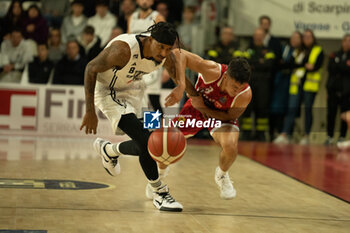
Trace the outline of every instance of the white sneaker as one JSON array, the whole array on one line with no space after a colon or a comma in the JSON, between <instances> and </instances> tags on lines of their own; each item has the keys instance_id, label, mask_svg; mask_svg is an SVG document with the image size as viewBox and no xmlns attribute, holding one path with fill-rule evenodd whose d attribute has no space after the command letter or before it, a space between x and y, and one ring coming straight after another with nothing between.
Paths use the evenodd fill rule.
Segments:
<instances>
[{"instance_id":1,"label":"white sneaker","mask_svg":"<svg viewBox=\"0 0 350 233\"><path fill-rule=\"evenodd\" d=\"M101 138L97 138L94 142L93 146L96 151L101 157L103 166L109 175L114 176L120 174L120 165L118 162L118 157L120 156L114 157L110 157L106 154L105 149L104 149L107 144L111 144L112 143L108 141Z\"/></svg>"},{"instance_id":2,"label":"white sneaker","mask_svg":"<svg viewBox=\"0 0 350 233\"><path fill-rule=\"evenodd\" d=\"M164 185L155 192L153 192L153 203L156 208L162 211L168 211L177 212L181 212L183 208L183 206L172 197L169 192L167 185Z\"/></svg>"},{"instance_id":3,"label":"white sneaker","mask_svg":"<svg viewBox=\"0 0 350 233\"><path fill-rule=\"evenodd\" d=\"M337 147L341 150L345 150L350 149L350 140L346 141L340 142L337 143Z\"/></svg>"},{"instance_id":4,"label":"white sneaker","mask_svg":"<svg viewBox=\"0 0 350 233\"><path fill-rule=\"evenodd\" d=\"M302 145L309 145L309 137L307 136L305 136L300 140L299 144Z\"/></svg>"},{"instance_id":5,"label":"white sneaker","mask_svg":"<svg viewBox=\"0 0 350 233\"><path fill-rule=\"evenodd\" d=\"M148 182L145 189L145 195L147 199L152 200L153 198L153 189L152 187ZM167 168L162 170L162 172L158 167L159 176L160 180L164 179L169 173L170 167L169 165Z\"/></svg>"},{"instance_id":6,"label":"white sneaker","mask_svg":"<svg viewBox=\"0 0 350 233\"><path fill-rule=\"evenodd\" d=\"M227 171L226 174L221 176L217 173L219 173L219 167L217 167L216 170L214 178L216 183L218 186L221 193L220 192L220 197L223 199L233 199L236 195L236 191L233 186L233 181L231 181Z\"/></svg>"},{"instance_id":7,"label":"white sneaker","mask_svg":"<svg viewBox=\"0 0 350 233\"><path fill-rule=\"evenodd\" d=\"M277 138L273 140L273 143L276 144L289 144L290 142L290 141L286 135L282 134L280 134Z\"/></svg>"}]
</instances>

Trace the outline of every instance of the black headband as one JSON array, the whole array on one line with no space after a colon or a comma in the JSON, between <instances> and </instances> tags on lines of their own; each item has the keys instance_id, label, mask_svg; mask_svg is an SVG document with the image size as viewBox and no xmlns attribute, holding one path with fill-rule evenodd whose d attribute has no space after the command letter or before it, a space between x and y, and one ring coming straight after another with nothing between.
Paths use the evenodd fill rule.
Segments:
<instances>
[{"instance_id":1,"label":"black headband","mask_svg":"<svg viewBox=\"0 0 350 233\"><path fill-rule=\"evenodd\" d=\"M151 32L151 35L157 42L168 45L173 46L177 38L176 33L171 33L164 31L160 30L156 30L153 32Z\"/></svg>"}]
</instances>

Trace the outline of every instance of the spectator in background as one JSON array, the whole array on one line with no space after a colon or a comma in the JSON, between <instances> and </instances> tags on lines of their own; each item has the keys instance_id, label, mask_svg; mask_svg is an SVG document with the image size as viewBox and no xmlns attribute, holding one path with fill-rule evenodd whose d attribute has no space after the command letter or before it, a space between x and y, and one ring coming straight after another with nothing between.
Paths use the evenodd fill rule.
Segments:
<instances>
[{"instance_id":1,"label":"spectator in background","mask_svg":"<svg viewBox=\"0 0 350 233\"><path fill-rule=\"evenodd\" d=\"M44 84L48 83L51 72L53 68L53 62L48 59L48 48L47 44L38 44L37 48L38 50L38 56L34 58L34 61L29 63L28 67L29 83L35 83Z\"/></svg>"},{"instance_id":2,"label":"spectator in background","mask_svg":"<svg viewBox=\"0 0 350 233\"><path fill-rule=\"evenodd\" d=\"M32 61L33 57L32 51L23 38L21 30L18 27L12 30L9 40L4 40L1 45L0 61L1 61L0 67L1 69L0 78L0 82L4 82L19 83L21 80L21 76L24 69L25 65Z\"/></svg>"},{"instance_id":3,"label":"spectator in background","mask_svg":"<svg viewBox=\"0 0 350 233\"><path fill-rule=\"evenodd\" d=\"M303 62L304 64L305 74L303 78L304 83L303 88L304 91L303 96L303 100L305 107L305 134L299 144L305 145L309 144L309 135L311 131L313 118L312 109L316 95L319 89L321 78L321 68L323 63L324 57L323 49L318 45L316 39L312 30L306 29L303 35L303 41L305 48L305 57Z\"/></svg>"},{"instance_id":4,"label":"spectator in background","mask_svg":"<svg viewBox=\"0 0 350 233\"><path fill-rule=\"evenodd\" d=\"M109 12L108 7L108 1L104 0L98 0L96 4L96 15L88 19L87 24L93 26L95 30L95 34L101 39L101 46L105 46L107 42L108 42L112 32L112 29L117 25L116 18L116 17Z\"/></svg>"},{"instance_id":5,"label":"spectator in background","mask_svg":"<svg viewBox=\"0 0 350 233\"><path fill-rule=\"evenodd\" d=\"M290 138L292 135L294 125L294 121L301 104L301 99L304 103L305 107L305 134L299 144L305 145L309 144L309 135L311 131L313 117L312 114L312 109L315 98L318 91L321 78L321 69L324 57L323 50L317 43L312 30L306 29L303 35L303 43L305 47L305 54L301 53L300 56L295 59L295 66L296 68L293 72L290 80L289 103L287 116L284 122L283 131L273 142L277 144L285 144L290 142Z\"/></svg>"},{"instance_id":6,"label":"spectator in background","mask_svg":"<svg viewBox=\"0 0 350 233\"><path fill-rule=\"evenodd\" d=\"M271 24L272 24L270 16L264 15L259 17L259 26L265 31L264 46L268 48L273 51L276 57L277 62L278 61L281 59L282 53L282 47L280 42L279 39L271 35Z\"/></svg>"},{"instance_id":7,"label":"spectator in background","mask_svg":"<svg viewBox=\"0 0 350 233\"><path fill-rule=\"evenodd\" d=\"M27 13L27 15L24 20L23 25L23 33L25 38L34 40L37 44L47 43L48 37L48 25L45 19L41 14L40 10L37 5L33 4L28 8Z\"/></svg>"},{"instance_id":8,"label":"spectator in background","mask_svg":"<svg viewBox=\"0 0 350 233\"><path fill-rule=\"evenodd\" d=\"M167 22L174 23L174 20L169 17L169 13L168 6L166 2L159 2L156 6L156 11L164 17Z\"/></svg>"},{"instance_id":9,"label":"spectator in background","mask_svg":"<svg viewBox=\"0 0 350 233\"><path fill-rule=\"evenodd\" d=\"M140 33L146 31L152 24L160 22L165 21L165 18L159 12L152 10L152 6L154 2L153 0L137 0L138 8L129 18L128 21L128 29L127 33L133 33L135 34Z\"/></svg>"},{"instance_id":10,"label":"spectator in background","mask_svg":"<svg viewBox=\"0 0 350 233\"><path fill-rule=\"evenodd\" d=\"M167 16L167 21L176 25L178 25L181 23L182 19L182 15L184 7L184 1L182 0L175 0L177 1L171 0L154 0L154 9L158 10L157 8L159 3L163 3L160 6L159 10L162 11L168 11ZM191 6L195 5L190 2L186 1L187 2L186 6L191 5ZM159 12L162 14L164 13ZM167 10L171 9L170 10L170 11ZM199 0L201 1L203 0Z\"/></svg>"},{"instance_id":11,"label":"spectator in background","mask_svg":"<svg viewBox=\"0 0 350 233\"><path fill-rule=\"evenodd\" d=\"M348 34L343 37L341 48L340 50L332 53L329 58L328 67L328 72L327 91L328 95L327 102L327 138L325 142L325 145L333 144L335 142L334 137L334 133L335 121L337 114L338 108L342 106L343 96L346 96L350 94L350 35ZM340 137L338 140L338 142L344 141L346 136L347 126L346 121L342 120L341 122Z\"/></svg>"},{"instance_id":12,"label":"spectator in background","mask_svg":"<svg viewBox=\"0 0 350 233\"><path fill-rule=\"evenodd\" d=\"M20 28L23 24L24 14L21 1L15 1L17 0L13 1L12 2L5 17L2 19L1 23L0 34L1 38L0 40L5 39L10 39L10 37L12 30L16 28Z\"/></svg>"},{"instance_id":13,"label":"spectator in background","mask_svg":"<svg viewBox=\"0 0 350 233\"><path fill-rule=\"evenodd\" d=\"M252 68L252 74L250 84L252 90L253 96L251 103L248 106L242 117L242 136L244 140L249 140L254 139L260 141L266 141L265 133L267 132L269 123L268 122L270 103L272 71L275 61L275 56L273 51L264 46L265 31L261 28L257 28L254 33L253 38L253 44L245 54ZM251 115L254 111L255 118L253 122ZM255 128L255 137L252 133Z\"/></svg>"},{"instance_id":14,"label":"spectator in background","mask_svg":"<svg viewBox=\"0 0 350 233\"><path fill-rule=\"evenodd\" d=\"M83 2L82 0L74 0L71 4L72 11L71 15L65 17L62 24L61 29L61 33L62 43L66 43L68 39L76 39L82 32L87 24L87 18L83 14L84 7Z\"/></svg>"},{"instance_id":15,"label":"spectator in background","mask_svg":"<svg viewBox=\"0 0 350 233\"><path fill-rule=\"evenodd\" d=\"M122 28L124 32L127 32L128 28L128 22L127 24L129 18L135 10L136 8L136 4L134 0L123 0L121 4L121 14L119 15L117 25Z\"/></svg>"},{"instance_id":16,"label":"spectator in background","mask_svg":"<svg viewBox=\"0 0 350 233\"><path fill-rule=\"evenodd\" d=\"M293 63L295 62L295 57L296 59L303 50L302 35L299 31L294 31L290 38L289 44L283 47L281 60L278 63L279 69L275 76L273 86L272 94L272 98L270 116L269 122L270 140L274 140L276 131L280 135L282 132L284 119L287 113L288 109L289 87L290 79L292 72Z\"/></svg>"},{"instance_id":17,"label":"spectator in background","mask_svg":"<svg viewBox=\"0 0 350 233\"><path fill-rule=\"evenodd\" d=\"M81 56L79 52L79 45L77 41L72 40L67 42L66 47L66 54L58 63L55 68L54 76L53 80L53 84L70 85L84 85L84 75L85 67L87 63L85 57Z\"/></svg>"},{"instance_id":18,"label":"spectator in background","mask_svg":"<svg viewBox=\"0 0 350 233\"><path fill-rule=\"evenodd\" d=\"M195 11L196 9L195 8L191 6L186 6L183 13L183 21L179 26L177 30L182 43L183 43L185 49L189 51L191 51L192 43L192 37L194 28L197 26L194 22Z\"/></svg>"},{"instance_id":19,"label":"spectator in background","mask_svg":"<svg viewBox=\"0 0 350 233\"><path fill-rule=\"evenodd\" d=\"M43 15L47 21L49 26L52 27L57 28L61 27L62 22L63 18L70 9L70 1L68 0L41 0L42 4L42 7L41 7Z\"/></svg>"},{"instance_id":20,"label":"spectator in background","mask_svg":"<svg viewBox=\"0 0 350 233\"><path fill-rule=\"evenodd\" d=\"M100 53L101 49L101 42L100 38L95 35L95 31L93 27L89 25L87 26L86 26L82 34L78 39L78 41L81 47L80 49L81 49L80 53L84 55L86 58L88 62L94 58Z\"/></svg>"},{"instance_id":21,"label":"spectator in background","mask_svg":"<svg viewBox=\"0 0 350 233\"><path fill-rule=\"evenodd\" d=\"M209 59L222 64L229 64L229 63L234 56L234 53L237 48L238 47L236 41L235 43L235 38L234 33L232 28L228 26L225 26L221 28L220 33L220 37L218 42L208 50L206 54Z\"/></svg>"},{"instance_id":22,"label":"spectator in background","mask_svg":"<svg viewBox=\"0 0 350 233\"><path fill-rule=\"evenodd\" d=\"M114 27L112 30L111 37L110 36L109 41L118 36L124 33L123 29L121 27L117 26L118 27Z\"/></svg>"},{"instance_id":23,"label":"spectator in background","mask_svg":"<svg viewBox=\"0 0 350 233\"><path fill-rule=\"evenodd\" d=\"M54 28L52 29L51 29L49 38L48 43L48 48L49 48L48 52L48 56L51 61L55 64L63 57L65 49L64 45L61 42L61 34L59 29L58 28Z\"/></svg>"}]
</instances>

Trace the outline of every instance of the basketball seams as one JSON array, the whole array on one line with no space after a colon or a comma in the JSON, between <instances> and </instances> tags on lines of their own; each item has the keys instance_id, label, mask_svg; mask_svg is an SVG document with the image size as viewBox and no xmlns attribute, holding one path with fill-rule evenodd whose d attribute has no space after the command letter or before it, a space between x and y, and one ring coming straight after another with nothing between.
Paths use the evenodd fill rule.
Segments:
<instances>
[{"instance_id":1,"label":"basketball seams","mask_svg":"<svg viewBox=\"0 0 350 233\"><path fill-rule=\"evenodd\" d=\"M148 150L150 155L155 161L168 165L177 161L182 158L187 147L187 142L184 136L181 131L176 128L163 128L155 131L151 134L148 144L149 146ZM159 148L162 148L162 153L159 153ZM169 148L171 153L168 152ZM178 154L178 150L181 150ZM179 146L183 149L179 148Z\"/></svg>"}]
</instances>

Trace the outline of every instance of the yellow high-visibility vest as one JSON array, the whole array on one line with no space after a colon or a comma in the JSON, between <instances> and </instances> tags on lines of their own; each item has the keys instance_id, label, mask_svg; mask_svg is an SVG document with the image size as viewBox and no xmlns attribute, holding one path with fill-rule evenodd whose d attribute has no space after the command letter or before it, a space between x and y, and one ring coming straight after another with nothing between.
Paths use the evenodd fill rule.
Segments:
<instances>
[{"instance_id":1,"label":"yellow high-visibility vest","mask_svg":"<svg viewBox=\"0 0 350 233\"><path fill-rule=\"evenodd\" d=\"M307 72L306 79L303 88L304 91L313 92L318 92L321 79L321 69L317 70L319 71L311 72ZM315 65L316 62L319 55L322 51L322 48L319 46L315 45L312 49L309 56L308 63Z\"/></svg>"},{"instance_id":2,"label":"yellow high-visibility vest","mask_svg":"<svg viewBox=\"0 0 350 233\"><path fill-rule=\"evenodd\" d=\"M213 50L209 50L208 53L208 55L212 57L217 58L219 54L218 53L217 51Z\"/></svg>"},{"instance_id":3,"label":"yellow high-visibility vest","mask_svg":"<svg viewBox=\"0 0 350 233\"><path fill-rule=\"evenodd\" d=\"M301 79L304 75L306 70L302 67L295 69L291 75L290 79L289 94L294 95L298 94L298 87Z\"/></svg>"}]
</instances>

